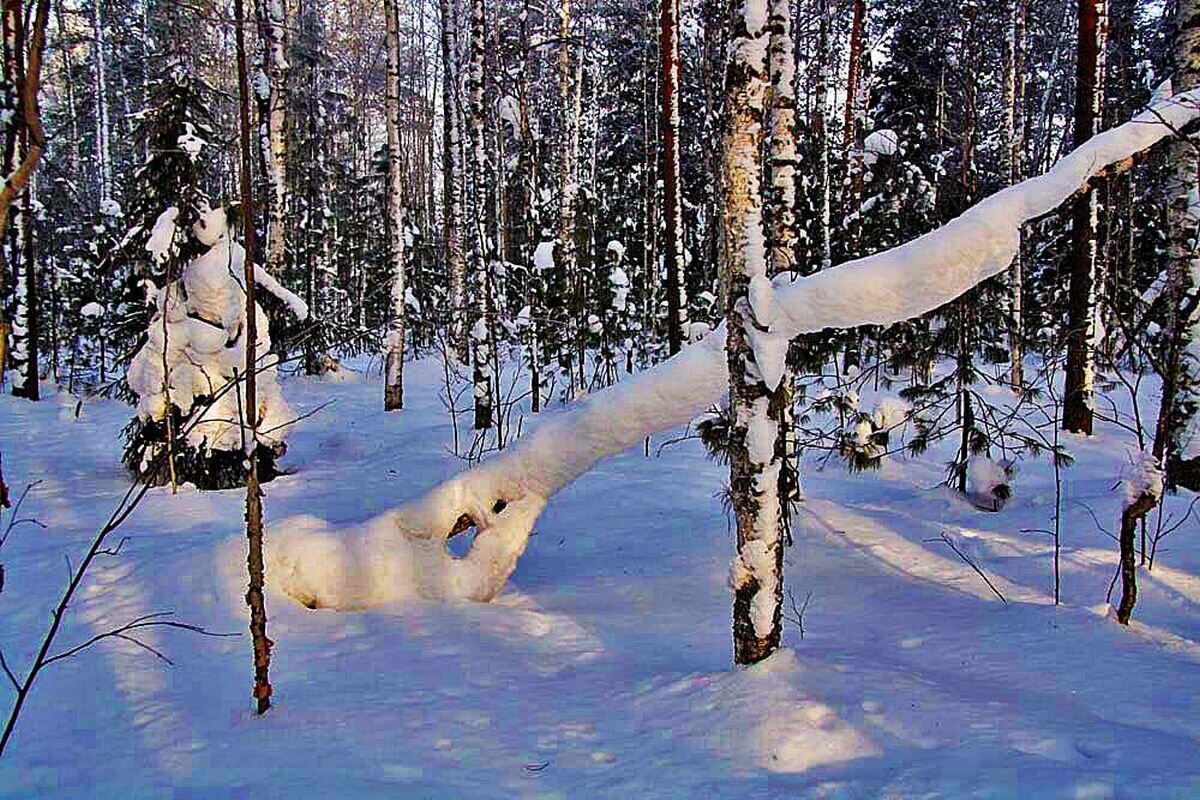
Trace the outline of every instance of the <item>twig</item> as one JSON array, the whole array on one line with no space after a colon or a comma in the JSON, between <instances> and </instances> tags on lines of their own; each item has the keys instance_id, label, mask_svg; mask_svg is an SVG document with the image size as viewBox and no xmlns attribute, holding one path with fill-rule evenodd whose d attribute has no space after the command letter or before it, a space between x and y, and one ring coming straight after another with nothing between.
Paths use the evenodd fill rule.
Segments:
<instances>
[{"instance_id":1,"label":"twig","mask_svg":"<svg viewBox=\"0 0 1200 800\"><path fill-rule=\"evenodd\" d=\"M788 600L792 611L792 615L785 618L797 625L801 640L803 641L805 637L804 616L812 597L812 591L807 592L803 603L798 609L796 604L794 595L790 587L787 591Z\"/></svg>"},{"instance_id":2,"label":"twig","mask_svg":"<svg viewBox=\"0 0 1200 800\"><path fill-rule=\"evenodd\" d=\"M16 690L20 692L20 683L8 665L1 649L0 652L0 665Z\"/></svg>"},{"instance_id":3,"label":"twig","mask_svg":"<svg viewBox=\"0 0 1200 800\"><path fill-rule=\"evenodd\" d=\"M940 540L947 545L984 580L987 585L996 596L1007 605L1007 600L999 590L995 586L979 566L958 548L950 537L943 531L938 538L923 540L927 542L936 542Z\"/></svg>"},{"instance_id":4,"label":"twig","mask_svg":"<svg viewBox=\"0 0 1200 800\"><path fill-rule=\"evenodd\" d=\"M173 615L173 610L143 615L115 629L98 634L80 644L45 659L42 666L47 666L57 661L72 657L78 653L107 638L117 638L129 641L150 652L168 664L173 665L172 661L159 651L130 635L131 631L155 627L166 627L184 630L206 636L221 638L240 636L240 632L228 633L214 633L200 626L161 618Z\"/></svg>"}]
</instances>

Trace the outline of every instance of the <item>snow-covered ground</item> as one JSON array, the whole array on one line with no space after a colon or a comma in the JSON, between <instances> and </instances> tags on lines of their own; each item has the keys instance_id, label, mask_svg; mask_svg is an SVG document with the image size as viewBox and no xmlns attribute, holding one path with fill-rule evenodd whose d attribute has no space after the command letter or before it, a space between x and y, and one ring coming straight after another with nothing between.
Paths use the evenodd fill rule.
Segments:
<instances>
[{"instance_id":1,"label":"snow-covered ground","mask_svg":"<svg viewBox=\"0 0 1200 800\"><path fill-rule=\"evenodd\" d=\"M784 652L752 669L731 669L729 566L733 542L719 497L726 469L707 460L695 439L647 456L639 449L603 462L551 501L507 590L491 605L412 602L363 612L310 611L276 593L268 595L276 706L262 719L250 714L251 658L249 637L208 638L170 629L145 637L176 663L171 668L131 644L106 644L54 666L41 677L0 768L0 796L17 798L780 797L1193 797L1200 793L1200 528L1191 522L1164 541L1153 573L1144 573L1134 628L1121 629L1100 609L1116 563L1116 544L1095 525L1085 505L1112 529L1124 495L1117 478L1129 473L1128 436L1105 428L1096 438L1066 441L1078 464L1067 472L1062 607L1052 606L1049 537L1021 530L1050 527L1055 492L1047 464L1024 462L1003 512L986 513L941 487L944 453L889 463L876 475L806 469L806 492L785 575L799 605L810 595L803 628L787 624ZM24 510L48 527L21 526L0 551L7 577L0 599L0 647L19 674L29 662L68 572L127 487L118 436L132 409L112 401L87 401L76 419L74 399L60 393L39 404L0 398L0 441L6 478L15 491L37 478ZM283 464L291 473L266 486L267 520L312 513L335 523L361 522L417 495L463 466L447 451L451 430L438 396L442 368L428 360L408 367L405 411L384 415L378 379L323 383L287 378L283 394L297 414L332 399L335 404L294 426ZM179 620L219 632L245 631L245 606L221 556L242 533L242 492L153 491L119 533L130 538L118 556L99 560L59 639L65 647L144 613L171 610ZM989 574L1007 605L938 537L944 532ZM6 713L13 693L0 681L0 709Z\"/></svg>"}]
</instances>

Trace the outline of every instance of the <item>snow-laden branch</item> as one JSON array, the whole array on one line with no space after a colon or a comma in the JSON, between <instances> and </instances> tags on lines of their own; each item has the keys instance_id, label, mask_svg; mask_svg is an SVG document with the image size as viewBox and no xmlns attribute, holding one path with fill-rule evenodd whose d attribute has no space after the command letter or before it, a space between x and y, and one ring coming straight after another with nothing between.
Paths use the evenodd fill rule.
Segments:
<instances>
[{"instance_id":1,"label":"snow-laden branch","mask_svg":"<svg viewBox=\"0 0 1200 800\"><path fill-rule=\"evenodd\" d=\"M263 288L285 304L285 305L300 322L308 319L309 311L307 303L301 298L283 286L259 264L254 267L255 283Z\"/></svg>"},{"instance_id":2,"label":"snow-laden branch","mask_svg":"<svg viewBox=\"0 0 1200 800\"><path fill-rule=\"evenodd\" d=\"M724 325L702 340L653 368L546 417L537 428L498 456L433 488L421 498L367 522L357 530L335 532L314 517L295 518L272 525L268 539L268 578L275 587L311 606L357 608L417 596L489 600L500 591L523 552L534 522L551 496L603 458L624 451L652 433L683 424L715 402L728 390ZM785 349L774 344L806 332L870 324L887 325L931 311L1007 268L1019 247L1021 224L1051 212L1081 190L1091 179L1129 159L1200 116L1200 89L1158 103L1126 124L1099 135L1058 162L1051 171L994 194L949 223L905 245L797 280L751 288L756 319L771 326L756 348L765 362ZM467 556L458 559L447 552L446 539L472 525L478 533Z\"/></svg>"}]
</instances>

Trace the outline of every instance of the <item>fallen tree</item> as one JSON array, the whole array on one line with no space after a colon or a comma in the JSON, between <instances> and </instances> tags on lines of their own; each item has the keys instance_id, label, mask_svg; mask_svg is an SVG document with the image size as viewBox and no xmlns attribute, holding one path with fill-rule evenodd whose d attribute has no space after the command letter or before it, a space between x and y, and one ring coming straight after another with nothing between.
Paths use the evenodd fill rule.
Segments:
<instances>
[{"instance_id":1,"label":"fallen tree","mask_svg":"<svg viewBox=\"0 0 1200 800\"><path fill-rule=\"evenodd\" d=\"M436 486L420 498L352 529L331 530L324 521L311 517L293 517L270 526L267 553L269 583L309 607L360 608L413 597L490 600L501 590L526 546L532 527L550 497L602 459L638 444L646 435L686 423L721 398L728 386L724 324L707 337L651 369L551 415L507 451ZM753 337L756 360L768 382L779 372L789 338L829 328L888 325L932 311L1007 268L1019 249L1021 225L1052 212L1100 177L1128 169L1134 156L1200 117L1200 89L1159 102L1127 123L1095 137L1059 161L1050 171L993 194L944 226L901 246L799 279L760 280L749 287L755 319L770 326ZM476 533L469 552L460 559L447 552L447 539L472 530Z\"/></svg>"}]
</instances>

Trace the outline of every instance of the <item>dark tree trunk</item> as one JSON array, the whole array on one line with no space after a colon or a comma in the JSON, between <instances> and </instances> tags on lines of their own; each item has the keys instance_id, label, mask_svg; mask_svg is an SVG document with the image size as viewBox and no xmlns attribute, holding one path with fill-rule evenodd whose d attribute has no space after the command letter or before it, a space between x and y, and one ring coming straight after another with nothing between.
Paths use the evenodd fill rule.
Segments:
<instances>
[{"instance_id":1,"label":"dark tree trunk","mask_svg":"<svg viewBox=\"0 0 1200 800\"><path fill-rule=\"evenodd\" d=\"M272 643L267 636L267 621L264 593L265 573L263 549L263 522L262 493L257 474L257 433L256 356L257 318L254 269L256 254L251 167L252 160L250 110L250 90L248 81L243 0L235 0L236 47L238 65L241 174L240 180L245 246L245 272L244 281L246 296L245 420L248 440L249 476L247 483L246 516L248 544L248 570L249 582L246 598L250 611L250 627L254 657L254 685L253 692L257 713L262 714L269 710L272 688L268 678Z\"/></svg>"},{"instance_id":2,"label":"dark tree trunk","mask_svg":"<svg viewBox=\"0 0 1200 800\"><path fill-rule=\"evenodd\" d=\"M1067 331L1067 357L1064 395L1063 430L1091 435L1093 428L1094 398L1094 356L1097 325L1096 235L1097 197L1093 188L1081 195L1074 203L1072 213L1072 234ZM1078 0L1078 31L1074 133L1074 145L1080 146L1099 131L1103 93L1105 41L1107 34L1106 0Z\"/></svg>"},{"instance_id":3,"label":"dark tree trunk","mask_svg":"<svg viewBox=\"0 0 1200 800\"><path fill-rule=\"evenodd\" d=\"M680 180L680 155L679 132L680 119L679 80L679 0L661 0L660 37L661 80L660 129L662 152L664 238L663 244L664 264L666 273L668 348L672 355L680 350L685 341L687 321L686 289L683 278L684 260L684 240Z\"/></svg>"},{"instance_id":4,"label":"dark tree trunk","mask_svg":"<svg viewBox=\"0 0 1200 800\"><path fill-rule=\"evenodd\" d=\"M1158 500L1156 495L1149 493L1142 493L1123 510L1119 538L1119 555L1122 591L1117 611L1117 619L1120 624L1128 625L1137 599L1137 580L1136 535L1139 523L1157 504Z\"/></svg>"}]
</instances>

